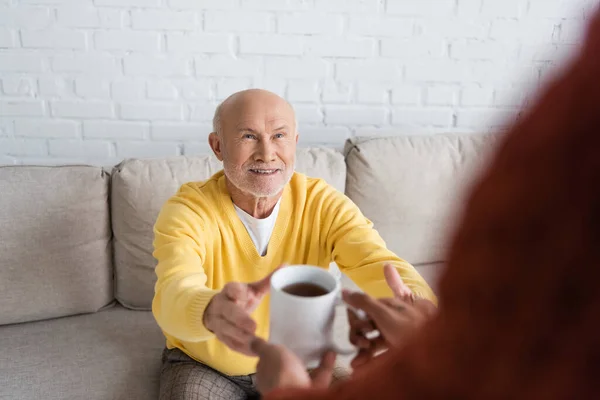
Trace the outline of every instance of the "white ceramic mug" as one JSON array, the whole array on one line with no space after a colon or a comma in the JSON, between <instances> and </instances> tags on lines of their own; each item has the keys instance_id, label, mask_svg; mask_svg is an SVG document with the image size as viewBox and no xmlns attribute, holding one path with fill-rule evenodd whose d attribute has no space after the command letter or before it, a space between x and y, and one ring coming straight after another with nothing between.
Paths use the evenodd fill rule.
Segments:
<instances>
[{"instance_id":1,"label":"white ceramic mug","mask_svg":"<svg viewBox=\"0 0 600 400\"><path fill-rule=\"evenodd\" d=\"M270 308L270 326L269 343L283 345L295 353L305 364L307 368L314 368L318 366L323 355L328 349L340 354L348 355L355 352L356 348L343 348L334 343L334 333L333 329L336 305L341 304L341 285L337 279L325 269L313 266L303 265L291 265L283 268L275 272L271 279ZM327 290L326 294L312 297L289 294L283 290L286 286L298 283L310 283L315 284Z\"/></svg>"}]
</instances>

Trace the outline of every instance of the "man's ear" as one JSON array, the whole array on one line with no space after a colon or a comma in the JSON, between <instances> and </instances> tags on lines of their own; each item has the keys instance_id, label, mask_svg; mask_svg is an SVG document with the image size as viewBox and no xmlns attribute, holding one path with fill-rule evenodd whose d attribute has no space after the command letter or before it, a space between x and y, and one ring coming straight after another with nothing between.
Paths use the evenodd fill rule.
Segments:
<instances>
[{"instance_id":1,"label":"man's ear","mask_svg":"<svg viewBox=\"0 0 600 400\"><path fill-rule=\"evenodd\" d=\"M297 144L299 139L299 135L297 132L296 134L296 138L295 136L296 145Z\"/></svg>"},{"instance_id":2,"label":"man's ear","mask_svg":"<svg viewBox=\"0 0 600 400\"><path fill-rule=\"evenodd\" d=\"M217 133L215 132L211 132L213 133L210 133L208 138L209 144L212 150L219 161L223 161L222 150L222 143L221 139Z\"/></svg>"}]
</instances>

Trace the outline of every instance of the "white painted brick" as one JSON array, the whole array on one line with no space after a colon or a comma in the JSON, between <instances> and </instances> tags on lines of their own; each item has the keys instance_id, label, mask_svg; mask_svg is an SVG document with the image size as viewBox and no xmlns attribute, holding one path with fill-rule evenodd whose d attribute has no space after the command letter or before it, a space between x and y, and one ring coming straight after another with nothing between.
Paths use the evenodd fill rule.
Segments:
<instances>
[{"instance_id":1,"label":"white painted brick","mask_svg":"<svg viewBox=\"0 0 600 400\"><path fill-rule=\"evenodd\" d=\"M460 110L457 114L457 127L460 128L485 129L504 127L508 124L513 123L516 119L518 112L510 110L508 111L501 111L497 109L482 109L480 110Z\"/></svg>"},{"instance_id":2,"label":"white painted brick","mask_svg":"<svg viewBox=\"0 0 600 400\"><path fill-rule=\"evenodd\" d=\"M299 145L302 146L306 145L325 144L323 145L332 144L343 144L351 135L350 130L346 127L299 127Z\"/></svg>"},{"instance_id":3,"label":"white painted brick","mask_svg":"<svg viewBox=\"0 0 600 400\"><path fill-rule=\"evenodd\" d=\"M195 104L192 106L191 117L191 121L208 121L212 122L217 105L211 104Z\"/></svg>"},{"instance_id":4,"label":"white painted brick","mask_svg":"<svg viewBox=\"0 0 600 400\"><path fill-rule=\"evenodd\" d=\"M151 56L133 54L124 58L124 64L125 74L137 76L137 75L164 76L186 76L191 74L190 62L187 58L183 58L159 55Z\"/></svg>"},{"instance_id":5,"label":"white painted brick","mask_svg":"<svg viewBox=\"0 0 600 400\"><path fill-rule=\"evenodd\" d=\"M481 12L484 17L499 18L519 18L525 11L528 3L521 0L505 0L501 1L493 0L482 0L482 7Z\"/></svg>"},{"instance_id":6,"label":"white painted brick","mask_svg":"<svg viewBox=\"0 0 600 400\"><path fill-rule=\"evenodd\" d=\"M232 39L230 35L224 34L173 33L169 33L166 35L167 41L167 49L169 52L188 53L230 53Z\"/></svg>"},{"instance_id":7,"label":"white painted brick","mask_svg":"<svg viewBox=\"0 0 600 400\"><path fill-rule=\"evenodd\" d=\"M581 7L574 7L576 2L566 1L561 1L557 0L553 1L541 0L531 0L529 7L529 15L534 18L567 18L574 17L576 12L580 11Z\"/></svg>"},{"instance_id":8,"label":"white painted brick","mask_svg":"<svg viewBox=\"0 0 600 400\"><path fill-rule=\"evenodd\" d=\"M463 40L451 43L450 54L451 58L463 60L493 60L498 59L502 60L514 58L518 57L518 47L494 42L484 42L471 40L461 41Z\"/></svg>"},{"instance_id":9,"label":"white painted brick","mask_svg":"<svg viewBox=\"0 0 600 400\"><path fill-rule=\"evenodd\" d=\"M560 38L560 42L565 43L572 44L581 43L585 33L585 25L580 22L582 21L568 21L566 20L561 22Z\"/></svg>"},{"instance_id":10,"label":"white painted brick","mask_svg":"<svg viewBox=\"0 0 600 400\"><path fill-rule=\"evenodd\" d=\"M240 37L240 53L245 54L283 55L301 55L303 52L303 44L301 38L293 36L273 35L252 35L244 35Z\"/></svg>"},{"instance_id":11,"label":"white painted brick","mask_svg":"<svg viewBox=\"0 0 600 400\"><path fill-rule=\"evenodd\" d=\"M186 142L183 146L183 154L187 156L192 155L212 155L213 153L208 143L194 143Z\"/></svg>"},{"instance_id":12,"label":"white painted brick","mask_svg":"<svg viewBox=\"0 0 600 400\"><path fill-rule=\"evenodd\" d=\"M349 81L358 80L372 82L396 82L402 80L402 68L398 62L393 60L387 60L373 59L371 60L363 60L338 62L336 66L336 79L343 81Z\"/></svg>"},{"instance_id":13,"label":"white painted brick","mask_svg":"<svg viewBox=\"0 0 600 400\"><path fill-rule=\"evenodd\" d=\"M296 117L299 124L318 124L323 123L324 117L322 112L318 106L314 105L306 105L292 104L296 113Z\"/></svg>"},{"instance_id":14,"label":"white painted brick","mask_svg":"<svg viewBox=\"0 0 600 400\"><path fill-rule=\"evenodd\" d=\"M28 29L41 29L49 27L52 21L50 10L49 8L41 7L18 6L9 8L0 7L0 26L9 28Z\"/></svg>"},{"instance_id":15,"label":"white painted brick","mask_svg":"<svg viewBox=\"0 0 600 400\"><path fill-rule=\"evenodd\" d=\"M355 125L380 125L385 124L386 118L386 112L385 108L381 107L351 106L325 106L325 124L332 124Z\"/></svg>"},{"instance_id":16,"label":"white painted brick","mask_svg":"<svg viewBox=\"0 0 600 400\"><path fill-rule=\"evenodd\" d=\"M184 81L179 84L179 90L183 98L187 100L209 100L212 95L212 85L210 80L204 79L197 79L195 80Z\"/></svg>"},{"instance_id":17,"label":"white painted brick","mask_svg":"<svg viewBox=\"0 0 600 400\"><path fill-rule=\"evenodd\" d=\"M449 16L453 15L455 3L453 0L388 0L387 5L387 13L394 15L413 16Z\"/></svg>"},{"instance_id":18,"label":"white painted brick","mask_svg":"<svg viewBox=\"0 0 600 400\"><path fill-rule=\"evenodd\" d=\"M32 78L28 78L21 76L6 76L1 79L3 93L12 96L24 96L33 97L36 93L36 84Z\"/></svg>"},{"instance_id":19,"label":"white painted brick","mask_svg":"<svg viewBox=\"0 0 600 400\"><path fill-rule=\"evenodd\" d=\"M287 93L286 100L294 102L319 102L319 97L318 82L314 81L293 80L288 83Z\"/></svg>"},{"instance_id":20,"label":"white painted brick","mask_svg":"<svg viewBox=\"0 0 600 400\"><path fill-rule=\"evenodd\" d=\"M411 125L424 126L451 127L453 120L453 112L449 109L421 108L423 109L394 109L392 113L392 125Z\"/></svg>"},{"instance_id":21,"label":"white painted brick","mask_svg":"<svg viewBox=\"0 0 600 400\"><path fill-rule=\"evenodd\" d=\"M17 158L4 155L0 154L0 166L3 165L16 165L17 163Z\"/></svg>"},{"instance_id":22,"label":"white painted brick","mask_svg":"<svg viewBox=\"0 0 600 400\"><path fill-rule=\"evenodd\" d=\"M125 139L143 139L148 135L149 129L149 123L145 122L108 121L83 121L83 137L88 138Z\"/></svg>"},{"instance_id":23,"label":"white painted brick","mask_svg":"<svg viewBox=\"0 0 600 400\"><path fill-rule=\"evenodd\" d=\"M128 21L129 15L128 11L117 9L106 9L102 8L98 10L100 26L106 29L120 29L126 26L126 21Z\"/></svg>"},{"instance_id":24,"label":"white painted brick","mask_svg":"<svg viewBox=\"0 0 600 400\"><path fill-rule=\"evenodd\" d=\"M118 156L124 158L156 158L174 156L180 155L180 148L179 144L170 142L163 142L165 143L157 142L135 141L118 141L116 147Z\"/></svg>"},{"instance_id":25,"label":"white painted brick","mask_svg":"<svg viewBox=\"0 0 600 400\"><path fill-rule=\"evenodd\" d=\"M457 16L462 19L477 19L481 17L482 0L459 0L458 3Z\"/></svg>"},{"instance_id":26,"label":"white painted brick","mask_svg":"<svg viewBox=\"0 0 600 400\"><path fill-rule=\"evenodd\" d=\"M161 5L162 0L94 0L96 6L109 6L130 7L157 7Z\"/></svg>"},{"instance_id":27,"label":"white painted brick","mask_svg":"<svg viewBox=\"0 0 600 400\"><path fill-rule=\"evenodd\" d=\"M16 53L2 52L0 55L0 72L43 72L43 65L44 57L38 54L33 54L29 53L25 54L21 53Z\"/></svg>"},{"instance_id":28,"label":"white painted brick","mask_svg":"<svg viewBox=\"0 0 600 400\"><path fill-rule=\"evenodd\" d=\"M270 91L280 96L285 98L286 94L286 80L278 77L260 76L255 79L254 84L255 87Z\"/></svg>"},{"instance_id":29,"label":"white painted brick","mask_svg":"<svg viewBox=\"0 0 600 400\"><path fill-rule=\"evenodd\" d=\"M106 81L101 79L87 78L80 77L75 80L75 91L77 95L85 99L106 99L110 98L110 90L109 83Z\"/></svg>"},{"instance_id":30,"label":"white painted brick","mask_svg":"<svg viewBox=\"0 0 600 400\"><path fill-rule=\"evenodd\" d=\"M118 74L121 69L120 64L118 59L112 56L81 53L80 54L70 55L58 55L53 58L52 63L52 68L55 72L98 73L109 75Z\"/></svg>"},{"instance_id":31,"label":"white painted brick","mask_svg":"<svg viewBox=\"0 0 600 400\"><path fill-rule=\"evenodd\" d=\"M60 7L57 11L57 23L62 26L69 27L85 27L92 28L101 27L98 9L91 6L79 5L71 5Z\"/></svg>"},{"instance_id":32,"label":"white painted brick","mask_svg":"<svg viewBox=\"0 0 600 400\"><path fill-rule=\"evenodd\" d=\"M458 91L457 87L453 86L433 86L426 89L425 103L428 105L441 106L451 106L455 104L458 96Z\"/></svg>"},{"instance_id":33,"label":"white painted brick","mask_svg":"<svg viewBox=\"0 0 600 400\"><path fill-rule=\"evenodd\" d=\"M52 116L57 117L88 118L114 118L114 111L111 103L102 101L52 101L51 104Z\"/></svg>"},{"instance_id":34,"label":"white painted brick","mask_svg":"<svg viewBox=\"0 0 600 400\"><path fill-rule=\"evenodd\" d=\"M260 59L254 58L235 58L229 55L218 55L208 58L203 58L199 57L195 58L195 67L197 76L218 77L252 77L258 75L260 68Z\"/></svg>"},{"instance_id":35,"label":"white painted brick","mask_svg":"<svg viewBox=\"0 0 600 400\"><path fill-rule=\"evenodd\" d=\"M499 19L492 22L490 34L490 38L495 40L519 42L530 44L538 44L549 43L555 35L558 36L560 23L554 21L534 19L523 20Z\"/></svg>"},{"instance_id":36,"label":"white painted brick","mask_svg":"<svg viewBox=\"0 0 600 400\"><path fill-rule=\"evenodd\" d=\"M21 39L23 47L28 48L40 48L63 49L86 49L86 37L85 33L79 31L64 29L53 29L51 30L28 31L22 30L21 33Z\"/></svg>"},{"instance_id":37,"label":"white painted brick","mask_svg":"<svg viewBox=\"0 0 600 400\"><path fill-rule=\"evenodd\" d=\"M461 106L491 106L493 102L494 91L492 87L469 86L463 88L461 92Z\"/></svg>"},{"instance_id":38,"label":"white painted brick","mask_svg":"<svg viewBox=\"0 0 600 400\"><path fill-rule=\"evenodd\" d=\"M422 38L415 37L407 39L383 39L381 42L381 55L384 57L406 58L441 57L446 54L447 45L444 40L435 38Z\"/></svg>"},{"instance_id":39,"label":"white painted brick","mask_svg":"<svg viewBox=\"0 0 600 400\"><path fill-rule=\"evenodd\" d=\"M126 103L120 105L120 115L122 119L127 120L182 120L184 116L184 110L183 106L179 104L169 103Z\"/></svg>"},{"instance_id":40,"label":"white painted brick","mask_svg":"<svg viewBox=\"0 0 600 400\"><path fill-rule=\"evenodd\" d=\"M49 153L51 156L64 157L68 157L73 156L78 157L107 158L112 156L112 145L110 142L93 140L78 140L54 139L49 141Z\"/></svg>"},{"instance_id":41,"label":"white painted brick","mask_svg":"<svg viewBox=\"0 0 600 400\"><path fill-rule=\"evenodd\" d=\"M194 30L198 25L198 16L196 13L188 11L178 11L164 10L134 10L131 15L132 27L136 29L167 30Z\"/></svg>"},{"instance_id":42,"label":"white painted brick","mask_svg":"<svg viewBox=\"0 0 600 400\"><path fill-rule=\"evenodd\" d=\"M38 119L17 119L15 122L15 136L46 138L73 138L79 136L79 123L75 121Z\"/></svg>"},{"instance_id":43,"label":"white painted brick","mask_svg":"<svg viewBox=\"0 0 600 400\"><path fill-rule=\"evenodd\" d=\"M99 50L124 50L146 52L158 52L160 49L160 36L158 33L148 32L139 32L116 30L112 30L110 31L101 31L95 32L94 37L95 48Z\"/></svg>"},{"instance_id":44,"label":"white painted brick","mask_svg":"<svg viewBox=\"0 0 600 400\"><path fill-rule=\"evenodd\" d=\"M237 0L168 0L169 7L173 9L197 9L201 10L210 9L232 9L237 7Z\"/></svg>"},{"instance_id":45,"label":"white painted brick","mask_svg":"<svg viewBox=\"0 0 600 400\"><path fill-rule=\"evenodd\" d=\"M382 104L388 102L388 92L390 91L390 87L388 85L367 83L359 82L357 86L356 93L356 99L358 103L375 104Z\"/></svg>"},{"instance_id":46,"label":"white painted brick","mask_svg":"<svg viewBox=\"0 0 600 400\"><path fill-rule=\"evenodd\" d=\"M10 156L46 156L48 153L48 145L46 139L31 139L9 138L0 138L0 149L2 149L4 154Z\"/></svg>"},{"instance_id":47,"label":"white painted brick","mask_svg":"<svg viewBox=\"0 0 600 400\"><path fill-rule=\"evenodd\" d=\"M271 32L272 17L269 13L253 12L211 11L204 12L205 26L206 32L225 32L229 33L233 32L254 33Z\"/></svg>"},{"instance_id":48,"label":"white painted brick","mask_svg":"<svg viewBox=\"0 0 600 400\"><path fill-rule=\"evenodd\" d=\"M153 123L151 129L151 138L157 140L198 140L208 140L208 135L212 132L212 128L211 124L179 123L181 124L167 123Z\"/></svg>"},{"instance_id":49,"label":"white painted brick","mask_svg":"<svg viewBox=\"0 0 600 400\"><path fill-rule=\"evenodd\" d=\"M317 14L313 12L308 13L290 14L284 14L279 16L277 22L278 32L285 34L317 34L332 35L341 34L343 27L343 21L341 16L329 14Z\"/></svg>"},{"instance_id":50,"label":"white painted brick","mask_svg":"<svg viewBox=\"0 0 600 400\"><path fill-rule=\"evenodd\" d=\"M410 37L413 35L414 27L414 23L411 19L405 18L399 18L387 16L358 16L349 18L349 33L358 35L388 37Z\"/></svg>"},{"instance_id":51,"label":"white painted brick","mask_svg":"<svg viewBox=\"0 0 600 400\"><path fill-rule=\"evenodd\" d=\"M501 107L518 107L522 106L525 98L525 95L521 89L517 88L511 88L509 89L496 89L494 96L494 105Z\"/></svg>"},{"instance_id":52,"label":"white painted brick","mask_svg":"<svg viewBox=\"0 0 600 400\"><path fill-rule=\"evenodd\" d=\"M391 102L396 105L417 105L421 102L422 92L422 87L415 85L410 85L406 84L404 85L394 85L391 92Z\"/></svg>"},{"instance_id":53,"label":"white painted brick","mask_svg":"<svg viewBox=\"0 0 600 400\"><path fill-rule=\"evenodd\" d=\"M434 82L451 82L472 81L468 79L471 75L470 64L456 61L445 61L439 60L434 63L430 62L417 62L408 64L406 68L406 75L408 80L421 82L425 81Z\"/></svg>"},{"instance_id":54,"label":"white painted brick","mask_svg":"<svg viewBox=\"0 0 600 400\"><path fill-rule=\"evenodd\" d=\"M5 28L0 27L0 49L5 48L11 48L16 47L17 43L16 36L16 32Z\"/></svg>"},{"instance_id":55,"label":"white painted brick","mask_svg":"<svg viewBox=\"0 0 600 400\"><path fill-rule=\"evenodd\" d=\"M434 38L452 39L459 38L469 38L478 39L486 37L489 27L489 23L481 20L473 20L454 18L433 18L427 17L415 23L417 31L427 37Z\"/></svg>"},{"instance_id":56,"label":"white painted brick","mask_svg":"<svg viewBox=\"0 0 600 400\"><path fill-rule=\"evenodd\" d=\"M291 11L306 10L312 8L312 1L302 0L241 0L241 7L246 9L253 10L283 11Z\"/></svg>"},{"instance_id":57,"label":"white painted brick","mask_svg":"<svg viewBox=\"0 0 600 400\"><path fill-rule=\"evenodd\" d=\"M146 82L142 80L119 80L111 83L111 88L112 98L119 101L140 100L145 98L146 88Z\"/></svg>"},{"instance_id":58,"label":"white painted brick","mask_svg":"<svg viewBox=\"0 0 600 400\"><path fill-rule=\"evenodd\" d=\"M48 76L43 76L38 79L38 86L40 95L48 97L61 98L72 98L76 97L74 90L74 82L71 78L66 78L58 77L54 75L50 75Z\"/></svg>"},{"instance_id":59,"label":"white painted brick","mask_svg":"<svg viewBox=\"0 0 600 400\"><path fill-rule=\"evenodd\" d=\"M341 38L329 37L306 37L308 53L316 56L327 57L340 57L363 58L371 57L375 55L377 50L377 41L372 38L349 39L340 37Z\"/></svg>"},{"instance_id":60,"label":"white painted brick","mask_svg":"<svg viewBox=\"0 0 600 400\"><path fill-rule=\"evenodd\" d=\"M351 83L345 83L339 82L327 81L323 87L323 91L322 98L324 103L349 103L352 101L353 93L353 88Z\"/></svg>"},{"instance_id":61,"label":"white painted brick","mask_svg":"<svg viewBox=\"0 0 600 400\"><path fill-rule=\"evenodd\" d=\"M44 115L45 107L44 102L39 100L0 100L0 116L32 116L30 117L42 116Z\"/></svg>"},{"instance_id":62,"label":"white painted brick","mask_svg":"<svg viewBox=\"0 0 600 400\"><path fill-rule=\"evenodd\" d=\"M315 0L315 6L316 10L337 13L349 13L362 14L377 13L381 8L381 3L377 0Z\"/></svg>"},{"instance_id":63,"label":"white painted brick","mask_svg":"<svg viewBox=\"0 0 600 400\"><path fill-rule=\"evenodd\" d=\"M325 60L314 58L295 59L287 58L270 58L265 64L266 75L268 76L288 78L293 79L300 78L304 78L308 79L313 78L324 78L329 76L330 66Z\"/></svg>"},{"instance_id":64,"label":"white painted brick","mask_svg":"<svg viewBox=\"0 0 600 400\"><path fill-rule=\"evenodd\" d=\"M251 88L252 84L250 79L242 78L225 78L227 79L222 79L217 82L217 89L216 96L218 100L223 100L232 94L239 91Z\"/></svg>"},{"instance_id":65,"label":"white painted brick","mask_svg":"<svg viewBox=\"0 0 600 400\"><path fill-rule=\"evenodd\" d=\"M14 133L14 121L15 120L4 117L5 118L0 118L0 136L12 136Z\"/></svg>"},{"instance_id":66,"label":"white painted brick","mask_svg":"<svg viewBox=\"0 0 600 400\"><path fill-rule=\"evenodd\" d=\"M152 80L147 83L147 92L148 98L153 99L176 99L178 96L178 91L176 87L169 81L163 80L158 81Z\"/></svg>"}]
</instances>

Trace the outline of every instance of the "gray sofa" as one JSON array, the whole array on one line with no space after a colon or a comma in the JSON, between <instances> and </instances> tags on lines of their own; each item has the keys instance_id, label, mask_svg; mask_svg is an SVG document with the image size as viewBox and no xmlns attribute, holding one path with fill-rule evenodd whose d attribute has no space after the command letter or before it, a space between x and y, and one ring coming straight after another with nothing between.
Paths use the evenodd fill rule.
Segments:
<instances>
[{"instance_id":1,"label":"gray sofa","mask_svg":"<svg viewBox=\"0 0 600 400\"><path fill-rule=\"evenodd\" d=\"M0 166L0 374L0 399L152 399L157 397L161 352L164 347L164 339L149 311L153 294L155 260L152 256L152 225L163 202L185 182L205 179L221 168L216 159L207 156L143 160L126 160L110 171L95 166ZM452 216L487 152L493 148L494 137L479 135L438 135L414 137L355 138L347 142L344 153L328 149L298 149L297 171L324 179L351 198L373 222L391 249L412 263L435 289L444 259L445 241L452 229Z\"/></svg>"}]
</instances>

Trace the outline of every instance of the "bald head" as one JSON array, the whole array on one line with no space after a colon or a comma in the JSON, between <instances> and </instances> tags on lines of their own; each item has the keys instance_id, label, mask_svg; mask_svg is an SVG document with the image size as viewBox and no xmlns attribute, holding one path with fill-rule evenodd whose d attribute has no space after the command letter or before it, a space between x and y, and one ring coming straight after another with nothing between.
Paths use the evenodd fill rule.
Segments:
<instances>
[{"instance_id":1,"label":"bald head","mask_svg":"<svg viewBox=\"0 0 600 400\"><path fill-rule=\"evenodd\" d=\"M221 136L223 132L223 121L234 119L241 114L247 113L255 117L261 114L269 119L269 113L274 114L270 117L277 117L277 115L282 115L289 119L290 115L293 121L293 126L294 134L297 129L297 124L294 110L290 103L274 93L261 89L250 89L238 92L231 95L220 104L215 111L213 122L213 131Z\"/></svg>"}]
</instances>

